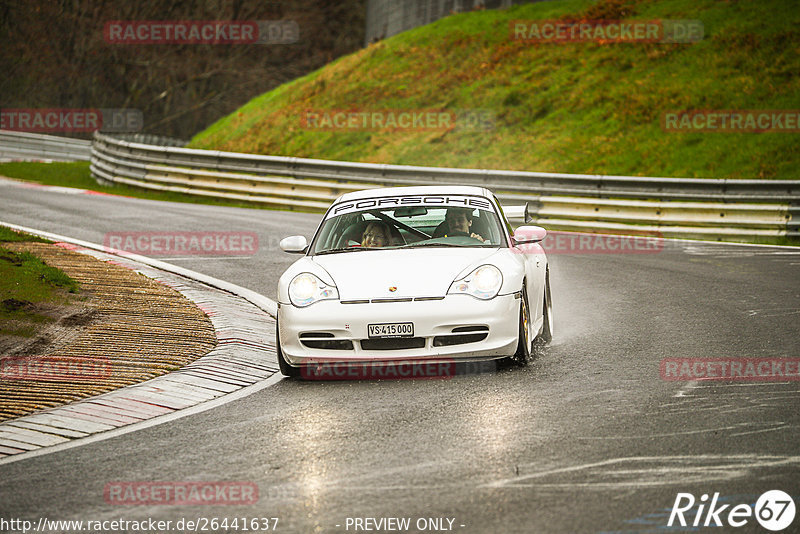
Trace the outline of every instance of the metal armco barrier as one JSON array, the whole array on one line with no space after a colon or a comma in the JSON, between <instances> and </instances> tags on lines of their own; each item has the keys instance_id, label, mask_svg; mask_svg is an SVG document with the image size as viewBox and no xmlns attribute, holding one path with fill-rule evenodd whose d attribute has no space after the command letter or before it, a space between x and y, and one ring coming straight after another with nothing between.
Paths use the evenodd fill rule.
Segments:
<instances>
[{"instance_id":1,"label":"metal armco barrier","mask_svg":"<svg viewBox=\"0 0 800 534\"><path fill-rule=\"evenodd\" d=\"M131 142L162 146L177 147L183 147L189 142L185 140L153 134L141 133L115 133L113 138L130 142Z\"/></svg>"},{"instance_id":2,"label":"metal armco barrier","mask_svg":"<svg viewBox=\"0 0 800 534\"><path fill-rule=\"evenodd\" d=\"M615 233L654 233L669 237L765 242L800 237L800 180L743 180L630 177L387 165L246 154L142 144L96 133L92 146L91 170L97 180L159 190L180 192L202 196L245 201L289 209L324 210L340 193L383 186L404 185L457 184L485 186L495 192L505 205L529 203L532 222L553 230L592 231Z\"/></svg>"},{"instance_id":3,"label":"metal armco barrier","mask_svg":"<svg viewBox=\"0 0 800 534\"><path fill-rule=\"evenodd\" d=\"M6 130L0 130L0 159L7 160L44 160L67 161L88 161L91 157L91 141L79 139L57 136Z\"/></svg>"}]
</instances>

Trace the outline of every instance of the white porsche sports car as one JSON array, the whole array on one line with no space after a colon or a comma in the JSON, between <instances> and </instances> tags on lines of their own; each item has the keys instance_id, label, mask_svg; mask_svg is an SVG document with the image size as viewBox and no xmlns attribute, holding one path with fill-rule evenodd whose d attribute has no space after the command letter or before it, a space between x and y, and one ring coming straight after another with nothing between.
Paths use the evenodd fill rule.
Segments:
<instances>
[{"instance_id":1,"label":"white porsche sports car","mask_svg":"<svg viewBox=\"0 0 800 534\"><path fill-rule=\"evenodd\" d=\"M546 343L552 338L553 324L547 257L539 244L547 232L538 226L522 226L513 231L496 197L485 188L465 186L428 186L373 189L341 195L327 210L310 244L304 236L285 237L279 245L285 252L305 254L279 278L276 353L283 375L300 376L303 370L333 362L337 365L389 365L401 362L445 363L510 358L525 363L537 338Z\"/></svg>"}]
</instances>

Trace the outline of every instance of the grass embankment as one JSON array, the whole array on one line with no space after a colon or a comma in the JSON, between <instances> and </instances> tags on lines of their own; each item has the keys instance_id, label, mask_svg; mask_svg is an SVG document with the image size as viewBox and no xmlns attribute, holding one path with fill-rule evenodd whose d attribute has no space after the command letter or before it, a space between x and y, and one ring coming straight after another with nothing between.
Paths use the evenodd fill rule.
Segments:
<instances>
[{"instance_id":1,"label":"grass embankment","mask_svg":"<svg viewBox=\"0 0 800 534\"><path fill-rule=\"evenodd\" d=\"M796 110L800 108L800 11L792 1L726 2L715 0L569 0L528 4L505 10L489 10L455 15L393 37L346 56L313 73L261 95L196 136L190 147L233 151L366 162L602 174L730 178L797 179L800 149L796 133L689 133L664 131L661 122L664 112L687 110ZM553 18L592 20L700 19L704 26L704 39L692 44L634 43L534 43L510 39L509 21ZM301 121L308 110L421 110L490 109L497 118L491 131L323 131L304 128Z\"/></svg>"},{"instance_id":2,"label":"grass embankment","mask_svg":"<svg viewBox=\"0 0 800 534\"><path fill-rule=\"evenodd\" d=\"M48 242L43 239L11 230L0 225L0 335L9 336L32 337L36 332L38 324L53 322L53 318L41 312L42 308L68 304L74 299L79 290L79 284L59 269L47 265L39 258L28 252L16 253L1 245L6 242Z\"/></svg>"}]
</instances>

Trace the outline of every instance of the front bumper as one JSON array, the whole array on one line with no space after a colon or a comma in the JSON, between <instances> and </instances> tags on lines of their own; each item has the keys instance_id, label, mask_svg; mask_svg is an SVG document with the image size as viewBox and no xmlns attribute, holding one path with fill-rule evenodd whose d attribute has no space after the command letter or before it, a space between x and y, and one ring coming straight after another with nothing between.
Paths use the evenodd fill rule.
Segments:
<instances>
[{"instance_id":1,"label":"front bumper","mask_svg":"<svg viewBox=\"0 0 800 534\"><path fill-rule=\"evenodd\" d=\"M444 299L406 302L343 304L339 301L322 301L305 308L298 308L290 304L280 304L278 309L279 331L282 352L287 362L294 366L311 365L318 362L415 361L445 362L495 359L514 355L518 340L519 294L511 294L484 301L465 295L447 295ZM414 326L414 340L369 341L367 324L412 322Z\"/></svg>"}]
</instances>

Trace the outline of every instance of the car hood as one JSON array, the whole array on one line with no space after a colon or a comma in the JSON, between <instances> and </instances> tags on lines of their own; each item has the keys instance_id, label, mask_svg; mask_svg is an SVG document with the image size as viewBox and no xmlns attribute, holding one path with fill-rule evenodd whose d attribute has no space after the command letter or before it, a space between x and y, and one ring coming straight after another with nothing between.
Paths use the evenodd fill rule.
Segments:
<instances>
[{"instance_id":1,"label":"car hood","mask_svg":"<svg viewBox=\"0 0 800 534\"><path fill-rule=\"evenodd\" d=\"M313 261L328 273L337 287L341 300L384 298L422 297L444 296L452 283L459 275L465 275L498 252L498 248L430 248L367 251L313 256Z\"/></svg>"}]
</instances>

